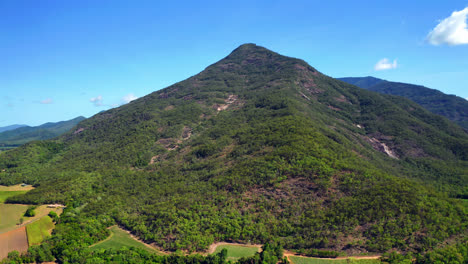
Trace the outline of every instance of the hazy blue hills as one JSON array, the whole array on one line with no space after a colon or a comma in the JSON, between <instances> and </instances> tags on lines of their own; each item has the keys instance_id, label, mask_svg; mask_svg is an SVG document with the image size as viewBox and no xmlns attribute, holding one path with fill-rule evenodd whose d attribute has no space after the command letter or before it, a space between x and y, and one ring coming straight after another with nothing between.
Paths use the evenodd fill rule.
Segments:
<instances>
[{"instance_id":1,"label":"hazy blue hills","mask_svg":"<svg viewBox=\"0 0 468 264\"><path fill-rule=\"evenodd\" d=\"M70 120L57 122L50 122L43 124L39 126L32 127L23 125L14 125L12 129L7 130L0 133L0 145L11 147L19 146L28 142L36 140L41 140L50 139L58 136L66 132L75 126L81 121L85 119L85 118L81 116ZM15 126L19 126L15 128Z\"/></svg>"},{"instance_id":2,"label":"hazy blue hills","mask_svg":"<svg viewBox=\"0 0 468 264\"><path fill-rule=\"evenodd\" d=\"M106 237L108 227L117 223L148 243L153 243L166 250L203 251L215 242L272 243L290 249L330 254L398 251L420 254L457 242L466 236L468 217L463 199L468 192L468 135L461 127L408 99L366 90L325 75L302 60L284 56L254 44L245 44L196 75L119 107L103 112L83 121L62 136L49 140L31 142L12 150L0 153L0 184L10 185L23 182L36 185L35 189L24 195L9 198L8 202L23 203L65 203L67 208L53 235L44 246L60 262L92 262L94 257L87 247Z\"/></svg>"},{"instance_id":3,"label":"hazy blue hills","mask_svg":"<svg viewBox=\"0 0 468 264\"><path fill-rule=\"evenodd\" d=\"M17 124L13 124L15 125L3 126L5 127L0 127L0 133L3 132L16 129L21 127L25 127L28 125Z\"/></svg>"},{"instance_id":4,"label":"hazy blue hills","mask_svg":"<svg viewBox=\"0 0 468 264\"><path fill-rule=\"evenodd\" d=\"M468 101L458 96L445 94L435 89L431 89L423 86L397 82L392 82L372 77L349 77L345 78L338 78L338 79L365 89L378 92L384 94L396 95L405 97L419 104L433 113L446 117L464 128L468 130Z\"/></svg>"}]
</instances>

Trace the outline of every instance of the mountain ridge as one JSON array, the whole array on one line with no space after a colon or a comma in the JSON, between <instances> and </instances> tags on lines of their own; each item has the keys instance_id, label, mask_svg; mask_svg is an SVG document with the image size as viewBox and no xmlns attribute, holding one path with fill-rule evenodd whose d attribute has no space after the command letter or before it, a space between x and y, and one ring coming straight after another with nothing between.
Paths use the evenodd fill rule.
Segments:
<instances>
[{"instance_id":1,"label":"mountain ridge","mask_svg":"<svg viewBox=\"0 0 468 264\"><path fill-rule=\"evenodd\" d=\"M81 121L85 119L83 116L80 116L69 120L56 122L48 122L41 125L32 127L28 126L24 126L9 130L8 131L0 132L0 145L13 146L15 147L26 143L35 140L43 140L52 138L60 135L64 133L70 129Z\"/></svg>"},{"instance_id":2,"label":"mountain ridge","mask_svg":"<svg viewBox=\"0 0 468 264\"><path fill-rule=\"evenodd\" d=\"M449 95L435 89L428 88L423 86L399 82L392 82L369 76L367 77L354 77L338 78L338 79L365 89L385 94L401 96L405 97L419 104L431 112L445 117L461 126L468 132L468 101L456 95Z\"/></svg>"},{"instance_id":3,"label":"mountain ridge","mask_svg":"<svg viewBox=\"0 0 468 264\"><path fill-rule=\"evenodd\" d=\"M89 221L103 228L115 221L145 241L154 243L165 249L203 250L214 241L250 241L256 243L273 241L291 249L315 248L353 253L366 252L385 252L393 249L421 252L459 236L466 230L468 220L460 201L452 197L464 194L467 184L468 135L460 127L408 100L364 90L324 75L302 60L287 57L252 44L241 46L197 75L119 107L93 116L57 139L30 143L17 149L0 154L0 184L11 184L22 182L34 184L38 187L25 195L9 198L9 202L62 202L68 204L72 221Z\"/></svg>"}]
</instances>

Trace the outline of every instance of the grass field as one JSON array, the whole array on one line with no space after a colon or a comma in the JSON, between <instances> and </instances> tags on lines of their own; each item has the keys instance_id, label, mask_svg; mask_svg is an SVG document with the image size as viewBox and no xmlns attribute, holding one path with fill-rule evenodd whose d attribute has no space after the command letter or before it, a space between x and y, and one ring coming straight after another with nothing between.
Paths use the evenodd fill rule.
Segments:
<instances>
[{"instance_id":1,"label":"grass field","mask_svg":"<svg viewBox=\"0 0 468 264\"><path fill-rule=\"evenodd\" d=\"M49 216L45 216L40 219L26 226L28 241L29 246L34 245L39 245L46 237L50 236L51 232L54 227L54 224L52 220Z\"/></svg>"},{"instance_id":2,"label":"grass field","mask_svg":"<svg viewBox=\"0 0 468 264\"><path fill-rule=\"evenodd\" d=\"M16 184L18 185L6 186L0 185L0 191L28 191L33 189L35 188L31 185L27 185L23 186L22 184Z\"/></svg>"},{"instance_id":3,"label":"grass field","mask_svg":"<svg viewBox=\"0 0 468 264\"><path fill-rule=\"evenodd\" d=\"M27 192L28 191L0 191L0 203L4 203L7 198L10 197L17 195L23 194Z\"/></svg>"},{"instance_id":4,"label":"grass field","mask_svg":"<svg viewBox=\"0 0 468 264\"><path fill-rule=\"evenodd\" d=\"M220 245L216 247L215 254L221 252L222 249L227 249L227 260L231 260L234 261L242 257L250 257L254 255L259 249L256 247L252 247L237 245Z\"/></svg>"},{"instance_id":5,"label":"grass field","mask_svg":"<svg viewBox=\"0 0 468 264\"><path fill-rule=\"evenodd\" d=\"M9 204L0 204L0 234L5 232L10 231L18 227L17 225L18 223L20 218L21 218L28 207L27 205Z\"/></svg>"},{"instance_id":6,"label":"grass field","mask_svg":"<svg viewBox=\"0 0 468 264\"><path fill-rule=\"evenodd\" d=\"M313 258L294 256L290 256L289 258L291 262L291 264L380 264L382 263L378 260L372 259L355 259L351 258L347 259L325 259Z\"/></svg>"},{"instance_id":7,"label":"grass field","mask_svg":"<svg viewBox=\"0 0 468 264\"><path fill-rule=\"evenodd\" d=\"M110 227L111 235L109 238L90 247L93 251L97 251L103 249L119 249L125 246L128 248L133 247L143 249L151 253L161 254L161 252L155 249L151 248L140 242L132 238L128 233L117 226Z\"/></svg>"}]
</instances>

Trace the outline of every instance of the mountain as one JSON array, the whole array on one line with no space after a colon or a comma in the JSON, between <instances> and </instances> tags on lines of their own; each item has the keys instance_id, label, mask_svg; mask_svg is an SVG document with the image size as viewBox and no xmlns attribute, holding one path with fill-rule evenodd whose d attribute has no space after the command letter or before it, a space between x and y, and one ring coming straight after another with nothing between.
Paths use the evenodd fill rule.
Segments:
<instances>
[{"instance_id":1,"label":"mountain","mask_svg":"<svg viewBox=\"0 0 468 264\"><path fill-rule=\"evenodd\" d=\"M43 124L39 126L33 127L27 126L23 126L13 129L6 131L0 133L0 145L14 147L21 145L34 140L39 140L50 139L58 136L66 132L72 128L80 122L86 118L81 116L70 120L53 123L51 122Z\"/></svg>"},{"instance_id":2,"label":"mountain","mask_svg":"<svg viewBox=\"0 0 468 264\"><path fill-rule=\"evenodd\" d=\"M18 128L27 126L28 125L15 124L13 125L6 126L4 127L0 127L0 133L6 131L13 130Z\"/></svg>"},{"instance_id":3,"label":"mountain","mask_svg":"<svg viewBox=\"0 0 468 264\"><path fill-rule=\"evenodd\" d=\"M35 189L24 195L8 198L9 203L65 203L67 208L46 248L61 262L94 258L87 250L89 245L104 238L108 227L117 223L148 243L154 243L163 249L195 251L204 250L215 241L232 241L258 243L275 243L289 249L334 251L347 253L400 251L421 253L465 238L468 222L465 204L461 199L468 192L468 134L459 126L442 117L431 113L412 101L399 97L368 91L324 75L302 60L284 56L254 44L246 44L237 48L225 58L211 65L197 75L119 107L98 114L79 123L74 129L55 139L28 143L18 148L0 154L0 184L10 185L23 182L36 185Z\"/></svg>"},{"instance_id":4,"label":"mountain","mask_svg":"<svg viewBox=\"0 0 468 264\"><path fill-rule=\"evenodd\" d=\"M366 76L368 77L352 77L336 78L338 79L345 82L355 85L361 88L367 89L373 86L386 81L381 79L370 76Z\"/></svg>"},{"instance_id":5,"label":"mountain","mask_svg":"<svg viewBox=\"0 0 468 264\"><path fill-rule=\"evenodd\" d=\"M431 112L445 117L468 130L468 101L458 96L445 94L437 90L418 85L387 81L372 77L348 77L344 78L338 78L338 79L365 89L385 94L401 96L405 97L419 104Z\"/></svg>"}]
</instances>

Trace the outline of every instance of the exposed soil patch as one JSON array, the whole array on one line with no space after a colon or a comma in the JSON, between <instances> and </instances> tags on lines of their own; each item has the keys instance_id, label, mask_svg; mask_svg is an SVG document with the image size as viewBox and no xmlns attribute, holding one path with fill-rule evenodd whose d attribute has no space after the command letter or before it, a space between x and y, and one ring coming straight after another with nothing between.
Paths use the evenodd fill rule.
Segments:
<instances>
[{"instance_id":1,"label":"exposed soil patch","mask_svg":"<svg viewBox=\"0 0 468 264\"><path fill-rule=\"evenodd\" d=\"M15 250L21 253L28 251L28 243L26 231L26 228L23 226L14 230L1 234L0 235L0 260L8 256L8 253Z\"/></svg>"}]
</instances>

